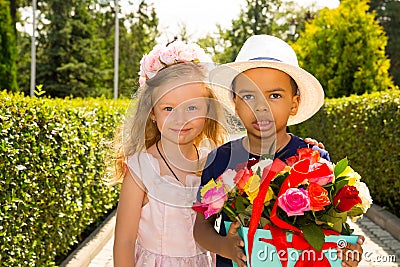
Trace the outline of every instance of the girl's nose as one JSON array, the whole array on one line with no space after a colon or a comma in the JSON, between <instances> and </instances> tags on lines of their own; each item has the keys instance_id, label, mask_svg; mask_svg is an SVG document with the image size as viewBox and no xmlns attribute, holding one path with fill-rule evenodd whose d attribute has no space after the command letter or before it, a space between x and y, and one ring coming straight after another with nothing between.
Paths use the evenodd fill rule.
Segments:
<instances>
[{"instance_id":1,"label":"girl's nose","mask_svg":"<svg viewBox=\"0 0 400 267\"><path fill-rule=\"evenodd\" d=\"M172 118L175 123L180 124L184 124L186 121L187 120L186 115L184 111L185 110L177 109L175 110L174 111L172 115L174 117Z\"/></svg>"}]
</instances>

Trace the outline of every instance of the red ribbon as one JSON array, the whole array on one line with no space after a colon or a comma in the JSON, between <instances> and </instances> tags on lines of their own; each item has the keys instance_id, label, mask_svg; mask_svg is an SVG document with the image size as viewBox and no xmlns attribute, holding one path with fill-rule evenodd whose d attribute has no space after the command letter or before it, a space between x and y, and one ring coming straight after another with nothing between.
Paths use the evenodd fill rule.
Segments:
<instances>
[{"instance_id":1,"label":"red ribbon","mask_svg":"<svg viewBox=\"0 0 400 267\"><path fill-rule=\"evenodd\" d=\"M323 250L337 247L337 242L325 242L322 247L321 251L315 250L304 238L303 234L299 233L293 233L292 242L288 242L286 238L286 234L284 230L280 228L272 226L268 226L269 230L271 231L272 239L260 238L259 240L270 244L275 246L277 253L283 267L287 267L288 257L288 248L292 248L303 251L296 262L295 267L331 267L329 260L324 256ZM323 230L325 235L338 235L338 233L334 231L330 230ZM283 255L281 251L286 251Z\"/></svg>"},{"instance_id":2,"label":"red ribbon","mask_svg":"<svg viewBox=\"0 0 400 267\"><path fill-rule=\"evenodd\" d=\"M266 194L267 194L271 180L275 177L277 173L281 171L285 168L286 164L279 159L275 159L270 166L270 168L266 167L263 171L262 177L266 176L265 177L260 186L259 192L257 196L253 202L252 215L250 219L249 229L248 234L248 240L249 262L251 267L251 257L253 246L254 237L256 230L257 230L264 204Z\"/></svg>"}]
</instances>

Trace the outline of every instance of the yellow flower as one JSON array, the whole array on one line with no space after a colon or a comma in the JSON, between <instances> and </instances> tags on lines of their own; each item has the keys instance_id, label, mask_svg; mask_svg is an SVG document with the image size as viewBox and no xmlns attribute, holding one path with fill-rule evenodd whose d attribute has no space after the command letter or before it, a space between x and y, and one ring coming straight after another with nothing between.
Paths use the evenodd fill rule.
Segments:
<instances>
[{"instance_id":1,"label":"yellow flower","mask_svg":"<svg viewBox=\"0 0 400 267\"><path fill-rule=\"evenodd\" d=\"M206 192L213 188L217 188L217 189L222 186L222 181L220 180L217 181L217 184L212 178L208 183L201 188L200 193L202 197L203 197Z\"/></svg>"},{"instance_id":2,"label":"yellow flower","mask_svg":"<svg viewBox=\"0 0 400 267\"><path fill-rule=\"evenodd\" d=\"M347 166L345 170L340 174L339 173L338 177L342 177L347 176L346 180L348 180L348 185L350 186L354 186L357 180L358 182L361 178L362 177L349 166Z\"/></svg>"},{"instance_id":3,"label":"yellow flower","mask_svg":"<svg viewBox=\"0 0 400 267\"><path fill-rule=\"evenodd\" d=\"M244 190L248 196L247 198L248 198L251 204L253 204L254 199L256 198L259 192L260 182L261 178L256 174L252 175L247 182L244 187ZM264 203L270 201L274 196L273 190L269 187L268 191L265 198Z\"/></svg>"}]
</instances>

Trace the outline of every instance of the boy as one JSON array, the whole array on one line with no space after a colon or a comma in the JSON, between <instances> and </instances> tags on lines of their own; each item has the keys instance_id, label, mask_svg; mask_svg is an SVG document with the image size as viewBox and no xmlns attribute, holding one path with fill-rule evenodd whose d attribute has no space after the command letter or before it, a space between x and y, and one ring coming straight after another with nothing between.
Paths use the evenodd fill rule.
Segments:
<instances>
[{"instance_id":1,"label":"boy","mask_svg":"<svg viewBox=\"0 0 400 267\"><path fill-rule=\"evenodd\" d=\"M309 147L303 140L287 132L287 126L299 123L306 120L316 113L323 104L324 94L322 87L315 77L298 66L296 54L288 44L276 37L265 35L257 35L249 38L244 44L239 53L235 62L222 65L211 72L210 77L211 82L221 88L231 88L227 90L216 90L220 99L224 99L226 105L234 107L235 112L240 118L247 132L245 137L224 144L209 154L202 176L201 186L205 185L210 179L219 177L226 169L233 169L247 162L248 167L259 160L260 156L269 152L271 145L274 145L275 157L284 160L296 154L298 148ZM244 243L237 234L238 222L233 222L227 233L223 223L229 218L223 214L219 234L214 230L215 216L206 220L202 213L197 213L194 229L195 240L203 247L217 254L217 267L232 266L231 260L237 262L240 267L246 266L246 258L243 251ZM355 259L347 259L342 266L356 266L362 257ZM319 149L322 158L330 160L328 152L315 146L313 149ZM350 245L346 248L362 253L361 245ZM359 244L363 243L363 237L360 237ZM227 101L229 93L232 101Z\"/></svg>"}]
</instances>

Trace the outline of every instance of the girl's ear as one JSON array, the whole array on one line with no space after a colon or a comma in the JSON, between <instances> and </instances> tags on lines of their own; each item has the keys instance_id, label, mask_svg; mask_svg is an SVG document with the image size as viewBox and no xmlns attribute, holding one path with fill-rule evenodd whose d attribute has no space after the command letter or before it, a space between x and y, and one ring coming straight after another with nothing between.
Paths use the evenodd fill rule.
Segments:
<instances>
[{"instance_id":1,"label":"girl's ear","mask_svg":"<svg viewBox=\"0 0 400 267\"><path fill-rule=\"evenodd\" d=\"M151 109L150 114L149 113L150 118L152 121L156 121L156 117L154 113L154 109Z\"/></svg>"},{"instance_id":2,"label":"girl's ear","mask_svg":"<svg viewBox=\"0 0 400 267\"><path fill-rule=\"evenodd\" d=\"M294 116L295 115L297 114L299 106L300 97L299 95L295 95L294 97L293 95L292 101L292 105L290 115Z\"/></svg>"}]
</instances>

